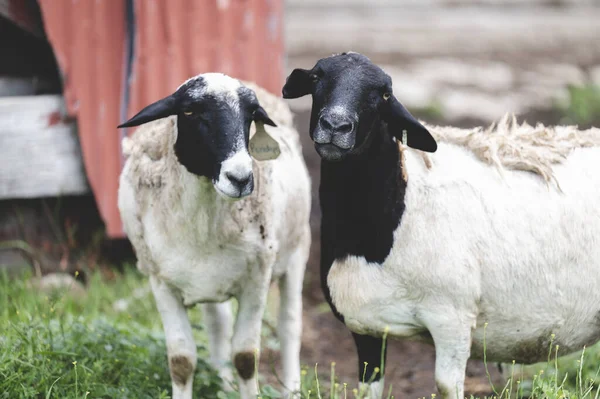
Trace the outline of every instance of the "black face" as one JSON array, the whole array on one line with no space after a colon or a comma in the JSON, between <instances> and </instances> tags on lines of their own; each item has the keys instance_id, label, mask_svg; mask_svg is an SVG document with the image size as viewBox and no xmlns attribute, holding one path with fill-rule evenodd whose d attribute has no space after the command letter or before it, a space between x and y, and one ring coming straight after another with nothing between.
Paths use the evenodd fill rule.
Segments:
<instances>
[{"instance_id":1,"label":"black face","mask_svg":"<svg viewBox=\"0 0 600 399\"><path fill-rule=\"evenodd\" d=\"M383 122L388 124L390 133L402 140L402 130L406 130L408 145L425 151L434 152L437 146L431 134L393 97L392 80L384 71L360 53L343 53L331 57L320 59L311 70L296 69L290 74L282 91L284 98L295 98L311 94L313 101L310 125L310 135L320 156L326 161L338 161L354 154L361 154L369 145L375 125Z\"/></svg>"},{"instance_id":2,"label":"black face","mask_svg":"<svg viewBox=\"0 0 600 399\"><path fill-rule=\"evenodd\" d=\"M248 149L250 126L253 120L275 126L264 110L259 104L254 92L236 80L221 74L203 74L187 81L171 95L148 106L120 127L135 126L172 115L177 115L177 136L175 151L179 161L191 173L210 178L218 192L232 198L239 198L249 195L253 190L252 164Z\"/></svg>"}]
</instances>

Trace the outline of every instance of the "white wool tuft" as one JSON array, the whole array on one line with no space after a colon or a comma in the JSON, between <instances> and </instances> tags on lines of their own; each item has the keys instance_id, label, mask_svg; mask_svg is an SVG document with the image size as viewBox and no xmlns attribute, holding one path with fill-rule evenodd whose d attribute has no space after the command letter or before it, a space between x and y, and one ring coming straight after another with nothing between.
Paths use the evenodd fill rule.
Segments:
<instances>
[{"instance_id":1,"label":"white wool tuft","mask_svg":"<svg viewBox=\"0 0 600 399\"><path fill-rule=\"evenodd\" d=\"M467 148L482 161L497 167L501 175L504 168L532 172L540 176L548 183L553 180L560 191L560 185L554 174L553 165L562 163L573 150L578 148L600 146L600 129L592 128L585 130L580 130L575 126L545 126L539 122L535 127L523 122L520 126L514 115L507 114L497 123L493 123L486 129L479 127L468 129L464 129L453 127L430 125L421 121L438 142L444 142ZM424 154L424 161L429 162L428 156Z\"/></svg>"}]
</instances>

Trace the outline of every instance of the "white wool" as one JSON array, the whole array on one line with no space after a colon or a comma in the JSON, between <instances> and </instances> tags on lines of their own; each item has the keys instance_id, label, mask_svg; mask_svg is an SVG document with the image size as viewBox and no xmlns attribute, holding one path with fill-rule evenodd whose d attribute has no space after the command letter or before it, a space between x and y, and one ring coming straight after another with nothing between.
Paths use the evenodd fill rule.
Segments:
<instances>
[{"instance_id":1,"label":"white wool","mask_svg":"<svg viewBox=\"0 0 600 399\"><path fill-rule=\"evenodd\" d=\"M438 141L438 150L428 156L429 167L419 151L403 151L408 175L404 211L389 255L382 264L368 263L364 257L351 256L333 263L327 281L335 306L345 318L346 325L355 332L380 335L388 328L390 337L422 340L436 344L436 381L443 398L462 397L466 363L469 357L482 358L485 333L488 361L527 363L546 360L551 340L560 347L559 355L579 350L600 340L600 189L600 150L598 129L578 130L574 127L519 126L505 120L487 131L476 129L467 130L427 126ZM549 190L546 183L550 179L560 182L560 190Z\"/></svg>"},{"instance_id":2,"label":"white wool","mask_svg":"<svg viewBox=\"0 0 600 399\"><path fill-rule=\"evenodd\" d=\"M471 151L481 160L496 167L502 175L505 169L529 171L539 175L547 182L554 181L560 191L560 184L553 173L553 166L562 163L574 149L596 146L600 146L600 129L592 128L585 130L580 130L575 126L545 126L540 123L533 127L525 122L519 125L514 115L506 114L498 123L494 123L486 129L480 127L469 129L463 129L452 127L430 125L421 121L437 141L463 146ZM424 160L429 157L425 154Z\"/></svg>"}]
</instances>

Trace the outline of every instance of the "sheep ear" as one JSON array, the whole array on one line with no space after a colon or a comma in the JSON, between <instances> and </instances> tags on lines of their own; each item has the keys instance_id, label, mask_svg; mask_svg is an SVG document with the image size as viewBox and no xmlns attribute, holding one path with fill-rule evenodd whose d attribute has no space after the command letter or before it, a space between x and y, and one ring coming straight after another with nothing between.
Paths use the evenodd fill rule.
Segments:
<instances>
[{"instance_id":1,"label":"sheep ear","mask_svg":"<svg viewBox=\"0 0 600 399\"><path fill-rule=\"evenodd\" d=\"M265 124L272 126L277 127L277 126L270 118L262 106L260 106L254 111L253 116L253 120L257 122L262 122Z\"/></svg>"},{"instance_id":2,"label":"sheep ear","mask_svg":"<svg viewBox=\"0 0 600 399\"><path fill-rule=\"evenodd\" d=\"M311 71L299 68L295 68L292 72L286 79L286 83L283 87L282 92L283 98L292 99L301 97L310 93L310 83L309 74Z\"/></svg>"},{"instance_id":3,"label":"sheep ear","mask_svg":"<svg viewBox=\"0 0 600 399\"><path fill-rule=\"evenodd\" d=\"M119 125L118 128L137 126L154 120L164 118L177 113L176 100L172 95L170 95L147 106L129 120Z\"/></svg>"},{"instance_id":4,"label":"sheep ear","mask_svg":"<svg viewBox=\"0 0 600 399\"><path fill-rule=\"evenodd\" d=\"M406 140L405 144L412 148L432 153L437 150L437 143L433 137L425 127L414 118L406 108L392 95L388 101L389 106L384 114L384 119L388 123L389 131L399 140ZM405 130L406 135L402 134Z\"/></svg>"}]
</instances>

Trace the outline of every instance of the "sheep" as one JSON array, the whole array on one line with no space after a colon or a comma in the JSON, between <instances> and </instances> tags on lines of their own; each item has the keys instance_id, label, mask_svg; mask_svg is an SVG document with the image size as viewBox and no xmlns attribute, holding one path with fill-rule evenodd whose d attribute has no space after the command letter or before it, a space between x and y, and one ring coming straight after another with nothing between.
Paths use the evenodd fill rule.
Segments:
<instances>
[{"instance_id":1,"label":"sheep","mask_svg":"<svg viewBox=\"0 0 600 399\"><path fill-rule=\"evenodd\" d=\"M508 117L490 130L478 129L465 130L427 125L414 118L394 96L390 76L362 54L349 52L320 59L311 69L294 68L281 91L286 99L313 95L309 132L321 162L321 281L324 294L335 316L352 332L358 354L360 388L373 398L381 398L385 360L384 338L420 340L434 345L436 352L435 381L442 398L464 398L465 365L470 357L482 359L484 337L488 361L530 363L545 360L551 343L557 345L559 355L570 353L600 340L600 178L600 129L581 131L574 127L551 127L511 124ZM549 181L560 182L560 187L550 186Z\"/></svg>"},{"instance_id":2,"label":"sheep","mask_svg":"<svg viewBox=\"0 0 600 399\"><path fill-rule=\"evenodd\" d=\"M186 308L201 302L209 344L210 360L231 391L232 373L228 365L231 359L237 373L241 398L255 398L258 392L256 377L262 317L270 281L277 280L280 288L279 333L285 388L291 392L299 388L300 376L299 358L301 327L303 277L311 240L309 224L311 182L302 155L299 137L292 124L292 114L285 102L252 83L241 81L220 73L204 73L187 80L172 94L149 105L119 127L142 126L130 137L123 140L123 152L127 158L120 176L118 206L125 231L136 252L138 269L148 277L164 329L174 399L191 398L197 355ZM279 157L259 162L251 160L248 149L256 133L268 126L267 132L280 146ZM230 298L238 299L238 312L234 327Z\"/></svg>"}]
</instances>

